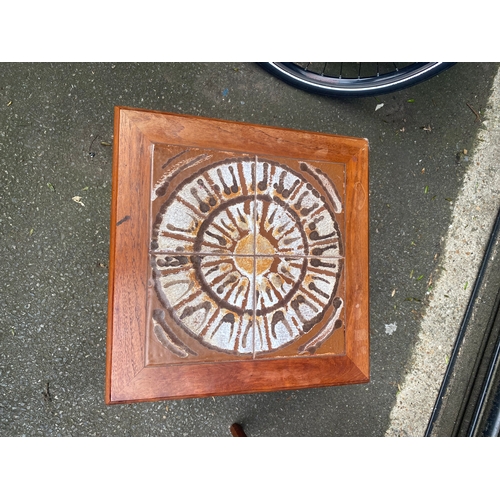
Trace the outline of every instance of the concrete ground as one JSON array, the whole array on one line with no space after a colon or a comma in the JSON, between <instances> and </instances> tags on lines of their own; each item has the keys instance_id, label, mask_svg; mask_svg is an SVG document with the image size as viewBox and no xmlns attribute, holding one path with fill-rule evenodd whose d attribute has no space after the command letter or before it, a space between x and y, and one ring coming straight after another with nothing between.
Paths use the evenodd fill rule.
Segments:
<instances>
[{"instance_id":1,"label":"concrete ground","mask_svg":"<svg viewBox=\"0 0 500 500\"><path fill-rule=\"evenodd\" d=\"M115 63L55 64L1 63L0 76L0 436L229 436L229 424L240 421L249 436L357 436L422 435L431 410L432 394L439 387L455 328L460 320L478 261L498 205L497 156L485 160L480 145L498 135L496 107L490 99L499 67L498 63L460 63L430 81L404 91L379 97L340 100L306 94L275 79L253 63ZM105 352L113 118L113 106L121 105L367 138L370 143L370 177L371 383L363 385L113 406L104 405ZM437 282L448 286L440 300L449 299L448 314L456 318L443 342L440 322L427 322L436 309L433 292ZM466 259L448 268L449 243L457 224L467 229L457 250ZM418 365L423 335L432 342L429 352L442 351L438 361L431 357L424 371ZM416 381L430 397L419 399L409 386ZM463 198L465 184L470 197Z\"/></svg>"}]
</instances>

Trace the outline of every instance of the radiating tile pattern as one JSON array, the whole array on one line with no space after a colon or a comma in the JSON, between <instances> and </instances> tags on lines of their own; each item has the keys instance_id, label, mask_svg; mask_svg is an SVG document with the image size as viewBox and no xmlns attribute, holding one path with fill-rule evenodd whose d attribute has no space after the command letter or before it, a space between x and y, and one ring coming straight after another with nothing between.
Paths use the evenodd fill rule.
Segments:
<instances>
[{"instance_id":1,"label":"radiating tile pattern","mask_svg":"<svg viewBox=\"0 0 500 500\"><path fill-rule=\"evenodd\" d=\"M342 165L329 166L337 174L334 180L327 174L330 168L304 161L173 146L166 146L158 154L154 169L152 195L151 263L154 297L151 316L152 345L157 352L159 345L165 352L164 360L176 361L233 360L248 358L329 354L340 345L322 347L335 332L343 333L343 200Z\"/></svg>"}]
</instances>

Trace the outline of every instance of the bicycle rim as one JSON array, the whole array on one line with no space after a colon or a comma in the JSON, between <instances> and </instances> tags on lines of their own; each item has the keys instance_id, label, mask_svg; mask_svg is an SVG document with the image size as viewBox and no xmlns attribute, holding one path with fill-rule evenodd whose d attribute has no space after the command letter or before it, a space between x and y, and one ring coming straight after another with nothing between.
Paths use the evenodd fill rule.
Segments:
<instances>
[{"instance_id":1,"label":"bicycle rim","mask_svg":"<svg viewBox=\"0 0 500 500\"><path fill-rule=\"evenodd\" d=\"M290 84L305 91L332 96L364 96L377 95L396 91L414 85L430 78L453 65L455 63L278 63L273 62L269 63L258 63L273 75Z\"/></svg>"}]
</instances>

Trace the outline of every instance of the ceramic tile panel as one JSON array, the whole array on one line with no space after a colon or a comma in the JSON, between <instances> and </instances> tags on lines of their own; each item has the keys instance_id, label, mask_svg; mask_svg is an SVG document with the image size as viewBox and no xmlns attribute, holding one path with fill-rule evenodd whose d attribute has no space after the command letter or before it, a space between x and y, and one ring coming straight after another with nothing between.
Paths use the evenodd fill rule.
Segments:
<instances>
[{"instance_id":1,"label":"ceramic tile panel","mask_svg":"<svg viewBox=\"0 0 500 500\"><path fill-rule=\"evenodd\" d=\"M151 265L150 320L146 348L147 363L151 365L231 361L245 359L343 354L344 350L343 289L344 165L301 160L172 145L156 145L153 157L150 258Z\"/></svg>"}]
</instances>

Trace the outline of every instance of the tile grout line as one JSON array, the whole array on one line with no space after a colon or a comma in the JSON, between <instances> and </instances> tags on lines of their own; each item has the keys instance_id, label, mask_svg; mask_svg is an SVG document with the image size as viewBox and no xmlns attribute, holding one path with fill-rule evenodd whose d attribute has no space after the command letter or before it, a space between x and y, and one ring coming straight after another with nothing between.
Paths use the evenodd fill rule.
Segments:
<instances>
[{"instance_id":1,"label":"tile grout line","mask_svg":"<svg viewBox=\"0 0 500 500\"><path fill-rule=\"evenodd\" d=\"M221 253L184 252L163 252L149 251L150 255L181 256L191 256L214 257L254 257L264 258L275 257L280 258L311 259L324 259L328 260L331 259L344 260L346 257L341 255L337 256L333 255L321 256L306 254L308 255L296 254L262 254L254 253L250 254L230 253L225 254Z\"/></svg>"},{"instance_id":2,"label":"tile grout line","mask_svg":"<svg viewBox=\"0 0 500 500\"><path fill-rule=\"evenodd\" d=\"M255 343L256 341L256 273L257 238L256 234L257 228L257 184L256 180L257 176L257 171L258 157L259 156L255 155L255 164L253 168L254 175L252 175L252 180L253 184L252 188L254 191L254 205L253 209L254 213L253 220L253 254L253 313L252 318L253 340L253 349L252 358L255 359L256 355Z\"/></svg>"}]
</instances>

